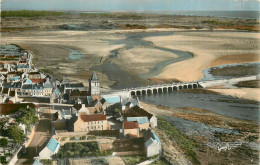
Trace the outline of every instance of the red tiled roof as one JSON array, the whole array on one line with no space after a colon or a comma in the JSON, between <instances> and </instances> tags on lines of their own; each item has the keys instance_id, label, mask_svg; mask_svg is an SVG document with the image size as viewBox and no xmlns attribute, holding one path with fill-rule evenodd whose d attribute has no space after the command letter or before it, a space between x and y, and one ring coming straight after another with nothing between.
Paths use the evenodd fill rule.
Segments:
<instances>
[{"instance_id":1,"label":"red tiled roof","mask_svg":"<svg viewBox=\"0 0 260 165\"><path fill-rule=\"evenodd\" d=\"M10 100L5 104L14 104L14 102Z\"/></svg>"},{"instance_id":2,"label":"red tiled roof","mask_svg":"<svg viewBox=\"0 0 260 165\"><path fill-rule=\"evenodd\" d=\"M15 97L15 91L10 91L9 94L9 96L13 97L14 95Z\"/></svg>"},{"instance_id":3,"label":"red tiled roof","mask_svg":"<svg viewBox=\"0 0 260 165\"><path fill-rule=\"evenodd\" d=\"M21 74L23 72L9 72L6 74Z\"/></svg>"},{"instance_id":4,"label":"red tiled roof","mask_svg":"<svg viewBox=\"0 0 260 165\"><path fill-rule=\"evenodd\" d=\"M33 82L31 83L40 83L45 81L45 79L29 79Z\"/></svg>"},{"instance_id":5,"label":"red tiled roof","mask_svg":"<svg viewBox=\"0 0 260 165\"><path fill-rule=\"evenodd\" d=\"M41 74L39 72L30 72L29 75Z\"/></svg>"},{"instance_id":6,"label":"red tiled roof","mask_svg":"<svg viewBox=\"0 0 260 165\"><path fill-rule=\"evenodd\" d=\"M138 123L137 121L132 121L134 122L130 121L132 122L128 121L124 121L124 123L123 121L124 129L138 129L139 128Z\"/></svg>"},{"instance_id":7,"label":"red tiled roof","mask_svg":"<svg viewBox=\"0 0 260 165\"><path fill-rule=\"evenodd\" d=\"M6 72L8 70L6 68L2 68L0 71L2 72Z\"/></svg>"},{"instance_id":8,"label":"red tiled roof","mask_svg":"<svg viewBox=\"0 0 260 165\"><path fill-rule=\"evenodd\" d=\"M81 119L85 122L97 121L106 120L106 116L102 114L96 114L92 115L80 115Z\"/></svg>"},{"instance_id":9,"label":"red tiled roof","mask_svg":"<svg viewBox=\"0 0 260 165\"><path fill-rule=\"evenodd\" d=\"M25 61L19 61L19 63L28 63Z\"/></svg>"}]
</instances>

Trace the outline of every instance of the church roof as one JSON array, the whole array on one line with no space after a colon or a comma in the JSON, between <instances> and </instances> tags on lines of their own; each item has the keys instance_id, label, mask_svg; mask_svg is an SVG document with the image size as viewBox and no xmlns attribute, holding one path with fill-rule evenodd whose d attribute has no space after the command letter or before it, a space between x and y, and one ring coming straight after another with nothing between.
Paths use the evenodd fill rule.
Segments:
<instances>
[{"instance_id":1,"label":"church roof","mask_svg":"<svg viewBox=\"0 0 260 165\"><path fill-rule=\"evenodd\" d=\"M95 70L92 75L91 80L98 80Z\"/></svg>"}]
</instances>

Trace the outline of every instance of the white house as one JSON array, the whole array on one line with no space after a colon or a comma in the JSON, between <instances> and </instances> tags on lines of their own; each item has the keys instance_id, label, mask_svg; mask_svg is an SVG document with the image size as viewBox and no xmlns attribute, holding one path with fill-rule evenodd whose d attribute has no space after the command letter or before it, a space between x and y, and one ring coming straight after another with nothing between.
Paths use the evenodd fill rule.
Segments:
<instances>
[{"instance_id":1,"label":"white house","mask_svg":"<svg viewBox=\"0 0 260 165\"><path fill-rule=\"evenodd\" d=\"M58 153L60 147L60 143L55 139L52 136L51 138L47 145L39 154L39 159L52 159L52 156L57 153Z\"/></svg>"},{"instance_id":2,"label":"white house","mask_svg":"<svg viewBox=\"0 0 260 165\"><path fill-rule=\"evenodd\" d=\"M147 157L151 157L157 155L159 155L161 151L161 143L159 139L156 135L155 133L150 131L150 137L146 139L145 146L146 155Z\"/></svg>"}]
</instances>

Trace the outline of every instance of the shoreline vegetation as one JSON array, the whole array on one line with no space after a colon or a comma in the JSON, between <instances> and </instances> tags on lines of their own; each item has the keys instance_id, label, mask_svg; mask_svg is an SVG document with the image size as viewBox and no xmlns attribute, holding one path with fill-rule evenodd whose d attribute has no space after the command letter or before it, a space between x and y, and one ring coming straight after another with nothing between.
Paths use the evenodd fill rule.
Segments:
<instances>
[{"instance_id":1,"label":"shoreline vegetation","mask_svg":"<svg viewBox=\"0 0 260 165\"><path fill-rule=\"evenodd\" d=\"M193 29L197 30L206 29L211 30L226 29L232 29L248 31L259 31L260 27L257 19L227 18L220 17L200 16L195 16L175 15L156 13L125 13L119 12L97 13L83 13L71 11L45 11L23 10L18 11L1 11L2 23L3 21L1 30L2 32L15 31L19 31L34 30L42 27L34 25L34 26L29 25L19 26L13 27L15 26L12 22L10 25L10 18L20 20L24 18L31 19L37 19L43 23L43 20L47 20L53 24L46 29L61 29L66 26L68 30L72 29L78 26L83 26L83 29L96 29L91 27L92 22L99 20L104 24L98 28L108 29L118 29L127 30L140 29L144 30L153 28L158 29L162 28L165 29L169 29L169 28L190 30ZM4 23L9 21L9 25ZM76 19L79 21L72 21ZM65 21L69 19L71 21ZM149 23L151 21L154 23ZM87 27L84 26L87 24ZM89 20L86 22L85 20ZM133 22L135 23L128 23Z\"/></svg>"}]
</instances>

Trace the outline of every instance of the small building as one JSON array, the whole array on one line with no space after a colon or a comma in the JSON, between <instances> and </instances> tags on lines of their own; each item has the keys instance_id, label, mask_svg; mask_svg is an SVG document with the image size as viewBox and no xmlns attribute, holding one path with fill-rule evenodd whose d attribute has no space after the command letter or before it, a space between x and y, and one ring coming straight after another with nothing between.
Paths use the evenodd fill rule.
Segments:
<instances>
[{"instance_id":1,"label":"small building","mask_svg":"<svg viewBox=\"0 0 260 165\"><path fill-rule=\"evenodd\" d=\"M109 130L110 128L109 124L108 123L105 115L101 114L95 114L93 115L80 115L79 114L78 119L74 124L74 132L83 132L88 131L105 130Z\"/></svg>"},{"instance_id":2,"label":"small building","mask_svg":"<svg viewBox=\"0 0 260 165\"><path fill-rule=\"evenodd\" d=\"M146 155L147 157L151 157L157 155L159 155L161 152L161 143L159 139L156 134L149 129L146 133L145 140L145 149Z\"/></svg>"},{"instance_id":3,"label":"small building","mask_svg":"<svg viewBox=\"0 0 260 165\"><path fill-rule=\"evenodd\" d=\"M139 137L139 127L138 122L134 121L124 121L123 124L123 133L124 137Z\"/></svg>"},{"instance_id":4,"label":"small building","mask_svg":"<svg viewBox=\"0 0 260 165\"><path fill-rule=\"evenodd\" d=\"M28 74L28 78L31 79L41 79L41 73L39 72L31 72Z\"/></svg>"},{"instance_id":5,"label":"small building","mask_svg":"<svg viewBox=\"0 0 260 165\"><path fill-rule=\"evenodd\" d=\"M112 105L118 103L122 102L121 101L121 97L119 96L103 96L103 97L106 101L108 104Z\"/></svg>"},{"instance_id":6,"label":"small building","mask_svg":"<svg viewBox=\"0 0 260 165\"><path fill-rule=\"evenodd\" d=\"M149 128L149 124L150 126L149 121L147 117L127 117L127 121L137 121L139 126L140 130L148 130Z\"/></svg>"},{"instance_id":7,"label":"small building","mask_svg":"<svg viewBox=\"0 0 260 165\"><path fill-rule=\"evenodd\" d=\"M57 153L58 153L59 147L60 149L60 144L57 140L52 137L51 138L47 145L39 154L39 159L52 159L52 156Z\"/></svg>"},{"instance_id":8,"label":"small building","mask_svg":"<svg viewBox=\"0 0 260 165\"><path fill-rule=\"evenodd\" d=\"M157 118L152 114L148 112L142 108L138 107L140 106L135 106L131 109L131 113L135 116L137 117L140 116L144 116L148 117L150 123L152 128L156 127L157 125Z\"/></svg>"},{"instance_id":9,"label":"small building","mask_svg":"<svg viewBox=\"0 0 260 165\"><path fill-rule=\"evenodd\" d=\"M81 104L81 102L75 104L74 105L71 109L72 113L73 114L77 116L90 114L89 109L84 105L86 104Z\"/></svg>"}]
</instances>

